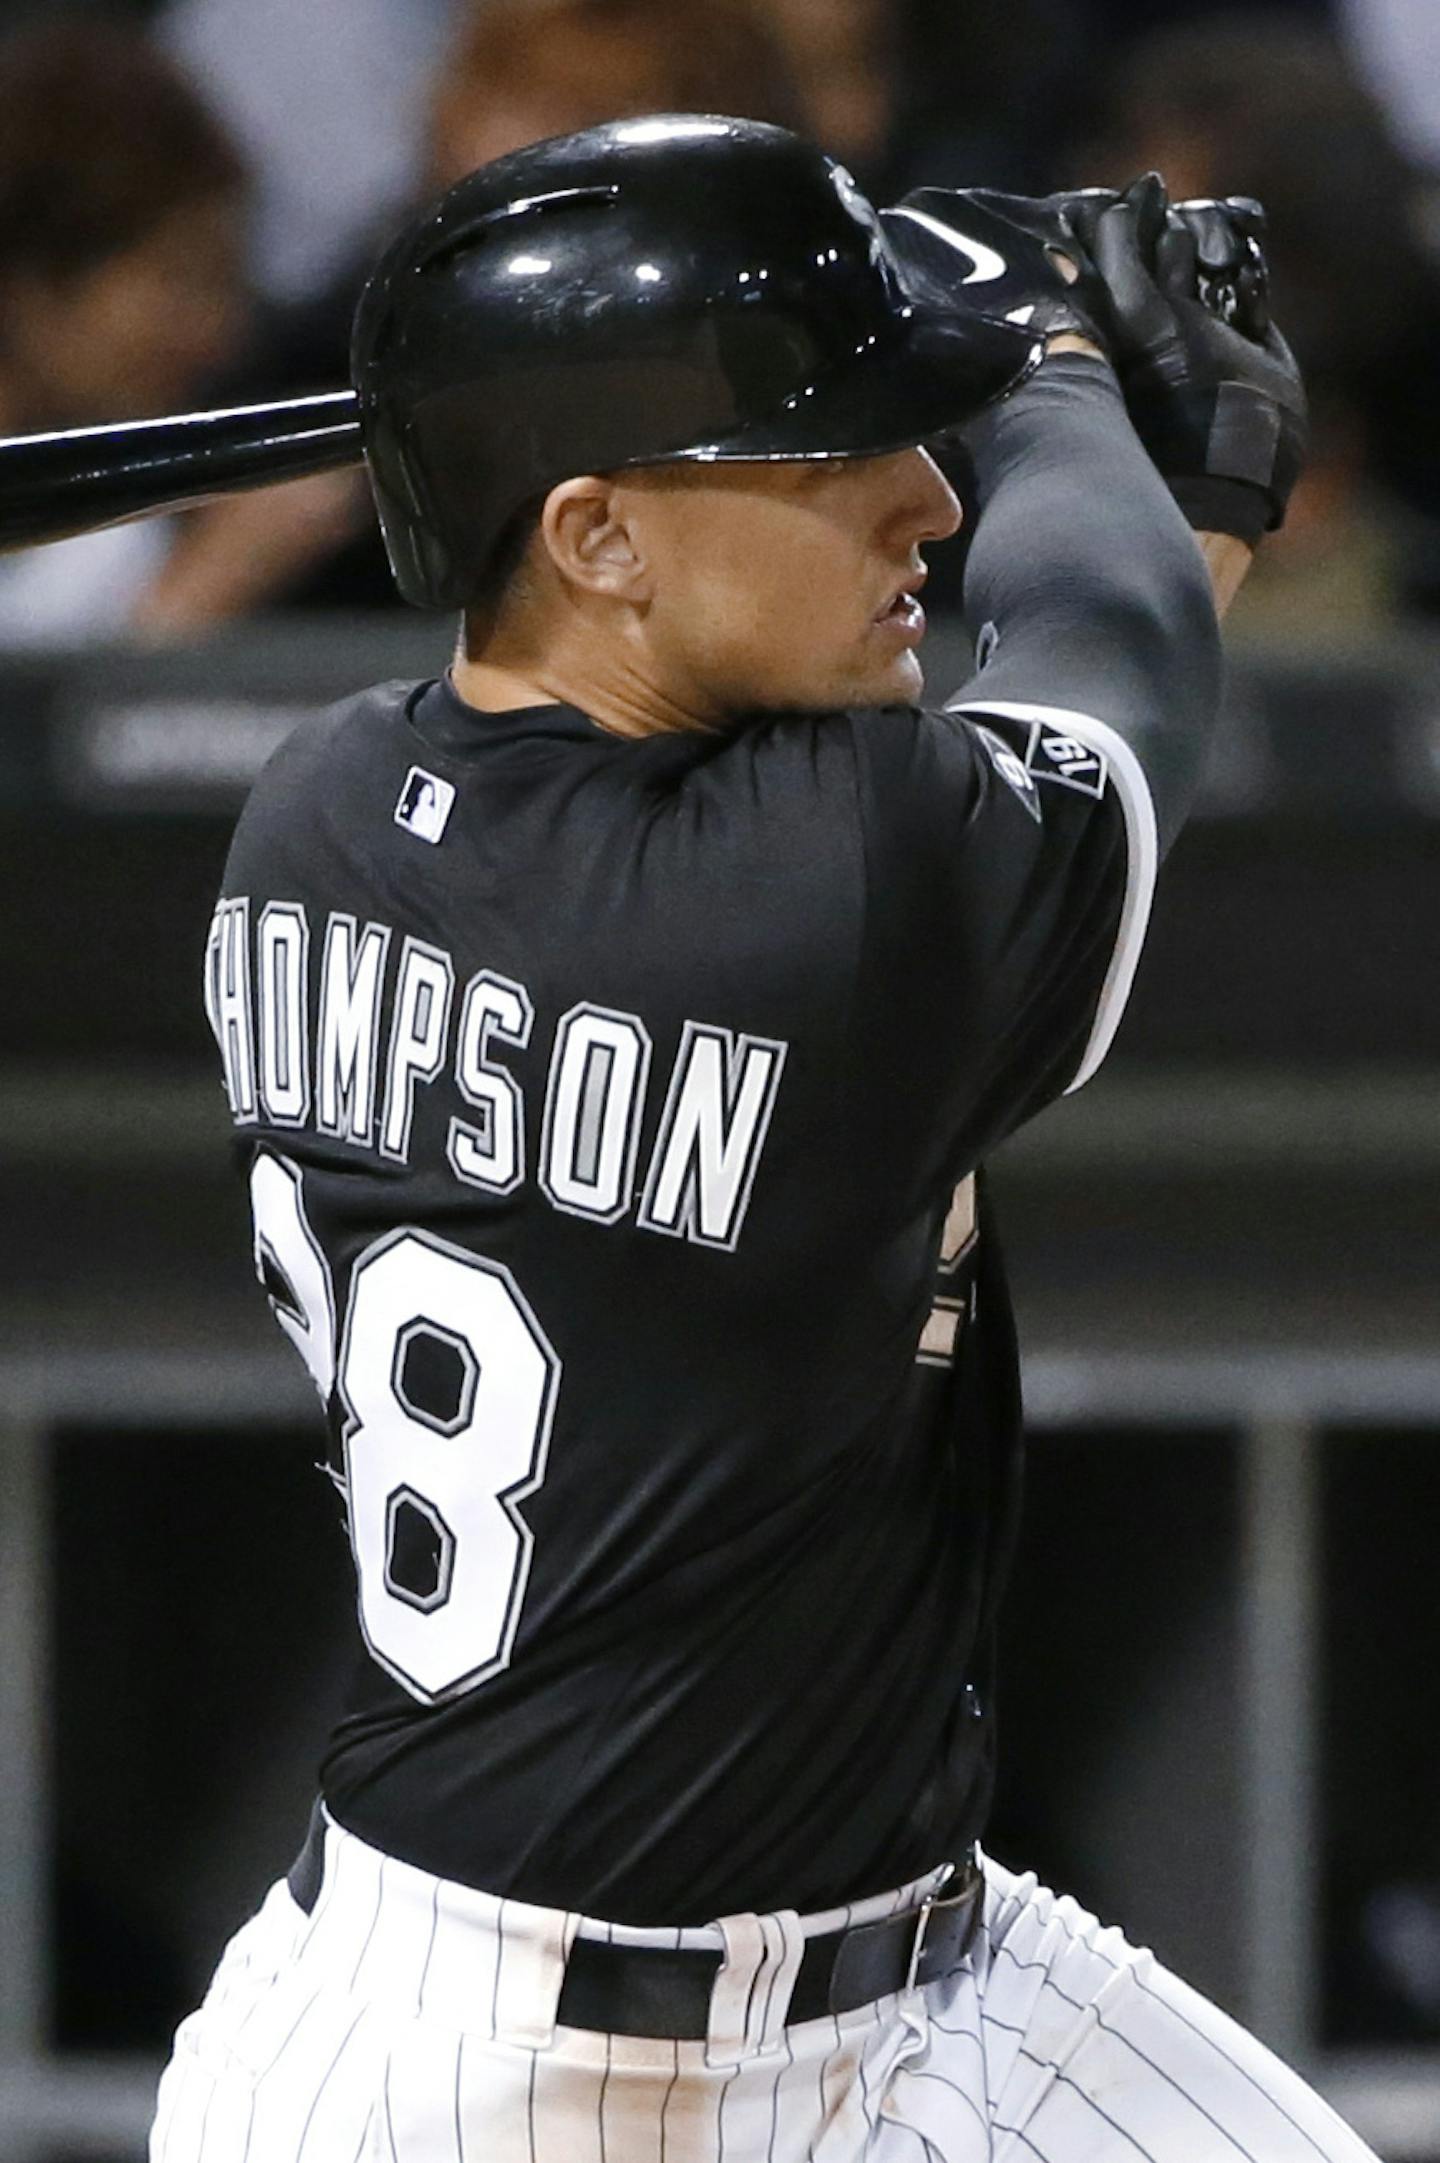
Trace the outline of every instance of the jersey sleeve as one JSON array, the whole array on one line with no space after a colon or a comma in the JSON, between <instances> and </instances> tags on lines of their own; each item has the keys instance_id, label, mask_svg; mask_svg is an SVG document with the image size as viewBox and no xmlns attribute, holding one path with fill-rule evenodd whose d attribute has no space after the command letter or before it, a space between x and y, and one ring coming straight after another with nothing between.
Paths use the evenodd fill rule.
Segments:
<instances>
[{"instance_id":1,"label":"jersey sleeve","mask_svg":"<svg viewBox=\"0 0 1440 2163\"><path fill-rule=\"evenodd\" d=\"M1051 1100L1080 1086L1097 1070L1115 1036L1133 982L1148 921L1157 865L1156 820L1146 779L1132 749L1106 722L1059 707L973 699L946 711L877 716L856 726L866 860L865 997L876 1020L942 1088L978 1156Z\"/></svg>"}]
</instances>

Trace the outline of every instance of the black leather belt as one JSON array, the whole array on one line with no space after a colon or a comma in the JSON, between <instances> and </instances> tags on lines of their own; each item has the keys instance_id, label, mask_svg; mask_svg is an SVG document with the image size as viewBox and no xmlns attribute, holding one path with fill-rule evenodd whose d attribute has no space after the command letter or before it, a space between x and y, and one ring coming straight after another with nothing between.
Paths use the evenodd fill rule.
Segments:
<instances>
[{"instance_id":1,"label":"black leather belt","mask_svg":"<svg viewBox=\"0 0 1440 2163\"><path fill-rule=\"evenodd\" d=\"M844 2013L913 1985L925 1986L955 1971L966 1957L983 1909L984 1878L972 1849L959 1864L944 1893L898 1915L807 1939L791 1993L787 2025ZM560 2025L603 2033L676 2040L702 2040L708 2034L712 1988L724 1958L720 1951L632 1947L577 1936L568 1957L556 2015ZM292 1895L306 1912L314 1911L323 1869L323 1817L317 1808L304 1848L288 1876Z\"/></svg>"},{"instance_id":2,"label":"black leather belt","mask_svg":"<svg viewBox=\"0 0 1440 2163\"><path fill-rule=\"evenodd\" d=\"M955 1890L896 1916L807 1939L790 1999L787 2025L844 2013L915 1984L924 1986L953 1972L965 1959L983 1908L983 1876L972 1852L950 1880ZM637 1948L578 1937L571 1946L556 2016L560 2025L614 2034L681 2040L704 2040L708 2031L712 1988L722 1962L721 1952Z\"/></svg>"}]
</instances>

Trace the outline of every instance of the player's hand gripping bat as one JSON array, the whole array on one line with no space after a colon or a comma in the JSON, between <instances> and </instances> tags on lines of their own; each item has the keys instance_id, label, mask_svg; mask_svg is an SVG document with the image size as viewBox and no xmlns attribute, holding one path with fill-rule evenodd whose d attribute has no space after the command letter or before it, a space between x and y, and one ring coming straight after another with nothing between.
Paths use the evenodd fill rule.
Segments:
<instances>
[{"instance_id":1,"label":"player's hand gripping bat","mask_svg":"<svg viewBox=\"0 0 1440 2163\"><path fill-rule=\"evenodd\" d=\"M1106 207L1092 194L1074 198L1070 221L1105 289L1107 339L1137 433L1195 526L1233 534L1251 544L1283 522L1287 501L1303 464L1307 441L1307 405L1299 367L1270 313L1264 210L1250 198L1202 199L1168 206L1160 179L1152 173Z\"/></svg>"},{"instance_id":2,"label":"player's hand gripping bat","mask_svg":"<svg viewBox=\"0 0 1440 2163\"><path fill-rule=\"evenodd\" d=\"M1122 192L1096 188L1025 199L982 189L919 189L882 217L893 244L954 293L973 286L978 299L1045 332L1076 330L1107 351L1119 375L1135 429L1193 525L1253 542L1279 525L1305 453L1306 405L1299 369L1270 315L1263 209L1247 197L1168 204L1160 176L1147 173Z\"/></svg>"},{"instance_id":3,"label":"player's hand gripping bat","mask_svg":"<svg viewBox=\"0 0 1440 2163\"><path fill-rule=\"evenodd\" d=\"M346 390L264 404L0 440L0 552L37 544L244 490L363 462L356 394Z\"/></svg>"}]
</instances>

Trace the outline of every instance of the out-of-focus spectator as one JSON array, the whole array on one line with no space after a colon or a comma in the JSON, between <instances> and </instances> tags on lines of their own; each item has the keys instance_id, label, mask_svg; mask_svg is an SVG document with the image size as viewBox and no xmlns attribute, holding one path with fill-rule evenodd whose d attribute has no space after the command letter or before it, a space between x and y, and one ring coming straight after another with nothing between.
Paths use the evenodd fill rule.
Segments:
<instances>
[{"instance_id":1,"label":"out-of-focus spectator","mask_svg":"<svg viewBox=\"0 0 1440 2163\"><path fill-rule=\"evenodd\" d=\"M19 32L0 51L0 434L141 417L175 408L235 353L244 322L241 272L243 169L237 154L176 71L158 59L136 33L81 20ZM0 562L0 642L12 644L106 635L121 627L163 570L174 535L158 521L19 555Z\"/></svg>"},{"instance_id":2,"label":"out-of-focus spectator","mask_svg":"<svg viewBox=\"0 0 1440 2163\"><path fill-rule=\"evenodd\" d=\"M917 185L967 186L981 184L1028 194L1075 183L1076 175L1056 166L1065 125L1091 61L1100 66L1101 41L1091 34L1083 0L910 0L902 16L904 56L881 193L894 197Z\"/></svg>"},{"instance_id":3,"label":"out-of-focus spectator","mask_svg":"<svg viewBox=\"0 0 1440 2163\"><path fill-rule=\"evenodd\" d=\"M753 0L775 27L787 50L804 101L805 131L849 164L873 198L889 202L915 185L987 185L1033 192L1055 184L1050 167L1058 115L1085 51L1082 0Z\"/></svg>"},{"instance_id":4,"label":"out-of-focus spectator","mask_svg":"<svg viewBox=\"0 0 1440 2163\"><path fill-rule=\"evenodd\" d=\"M245 326L241 264L244 169L231 144L175 69L159 58L140 36L109 24L76 21L22 32L0 49L0 415L6 431L138 416L167 410L232 358Z\"/></svg>"},{"instance_id":5,"label":"out-of-focus spectator","mask_svg":"<svg viewBox=\"0 0 1440 2163\"><path fill-rule=\"evenodd\" d=\"M782 45L750 9L709 0L701 24L666 0L478 0L439 73L433 108L431 173L442 184L524 144L612 119L666 111L711 111L799 126L803 112Z\"/></svg>"},{"instance_id":6,"label":"out-of-focus spectator","mask_svg":"<svg viewBox=\"0 0 1440 2163\"><path fill-rule=\"evenodd\" d=\"M344 266L380 216L412 195L424 151L425 105L434 68L449 36L459 0L171 0L155 23L155 36L185 68L244 150L253 174L251 267L261 294L279 301L297 301L325 286Z\"/></svg>"},{"instance_id":7,"label":"out-of-focus spectator","mask_svg":"<svg viewBox=\"0 0 1440 2163\"><path fill-rule=\"evenodd\" d=\"M1083 0L750 0L757 14L774 26L800 91L803 131L849 165L873 200L890 201L917 185L965 186L979 184L1035 192L1051 186L1056 122L1085 53Z\"/></svg>"},{"instance_id":8,"label":"out-of-focus spectator","mask_svg":"<svg viewBox=\"0 0 1440 2163\"><path fill-rule=\"evenodd\" d=\"M803 97L805 132L867 177L882 162L890 142L904 50L903 40L896 37L896 9L892 0L762 0L763 9L783 44Z\"/></svg>"},{"instance_id":9,"label":"out-of-focus spectator","mask_svg":"<svg viewBox=\"0 0 1440 2163\"><path fill-rule=\"evenodd\" d=\"M77 17L20 31L0 49L0 435L90 425L161 414L193 405L237 358L249 320L242 264L246 172L238 153L181 73L136 31L102 20ZM0 559L0 645L68 645L123 635L185 635L246 606L289 575L295 552L309 553L317 526L331 534L347 487L327 478L266 497L263 517L250 505L220 505L176 519L151 520ZM235 546L248 521L252 547Z\"/></svg>"},{"instance_id":10,"label":"out-of-focus spectator","mask_svg":"<svg viewBox=\"0 0 1440 2163\"><path fill-rule=\"evenodd\" d=\"M1277 313L1305 367L1312 397L1313 449L1284 534L1265 550L1235 616L1237 624L1334 638L1383 623L1405 600L1407 535L1401 501L1419 522L1440 508L1440 467L1429 422L1433 343L1440 304L1420 235L1422 182L1390 137L1380 110L1335 41L1281 12L1209 19L1139 42L1117 72L1108 127L1086 164L1087 178L1118 184L1147 166L1159 168L1175 198L1233 192L1257 195L1267 208Z\"/></svg>"}]
</instances>

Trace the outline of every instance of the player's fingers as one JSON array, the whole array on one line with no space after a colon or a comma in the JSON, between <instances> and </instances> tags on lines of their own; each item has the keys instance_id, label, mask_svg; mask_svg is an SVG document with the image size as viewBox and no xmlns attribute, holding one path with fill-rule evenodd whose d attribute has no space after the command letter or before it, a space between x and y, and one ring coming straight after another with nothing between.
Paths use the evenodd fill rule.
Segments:
<instances>
[{"instance_id":1,"label":"player's fingers","mask_svg":"<svg viewBox=\"0 0 1440 2163\"><path fill-rule=\"evenodd\" d=\"M1061 223L1075 238L1086 253L1092 255L1096 223L1103 211L1119 200L1118 192L1112 189L1091 188L1064 192L1052 197Z\"/></svg>"},{"instance_id":2,"label":"player's fingers","mask_svg":"<svg viewBox=\"0 0 1440 2163\"><path fill-rule=\"evenodd\" d=\"M1194 237L1200 273L1233 279L1238 271L1241 256L1245 245L1243 237L1224 205L1215 200L1202 199L1185 202L1176 206L1179 216Z\"/></svg>"},{"instance_id":3,"label":"player's fingers","mask_svg":"<svg viewBox=\"0 0 1440 2163\"><path fill-rule=\"evenodd\" d=\"M1238 326L1241 315L1239 280L1242 263L1251 245L1242 235L1226 206L1210 198L1181 203L1177 208L1179 218L1193 237L1197 258L1197 290L1199 299L1211 315L1227 325Z\"/></svg>"},{"instance_id":4,"label":"player's fingers","mask_svg":"<svg viewBox=\"0 0 1440 2163\"><path fill-rule=\"evenodd\" d=\"M1127 342L1145 346L1168 335L1172 321L1169 308L1151 276L1141 250L1136 208L1124 197L1103 212L1095 224L1094 259Z\"/></svg>"},{"instance_id":5,"label":"player's fingers","mask_svg":"<svg viewBox=\"0 0 1440 2163\"><path fill-rule=\"evenodd\" d=\"M1263 206L1256 198L1240 195L1232 195L1223 199L1224 206L1243 235L1258 242L1264 240L1269 220Z\"/></svg>"},{"instance_id":6,"label":"player's fingers","mask_svg":"<svg viewBox=\"0 0 1440 2163\"><path fill-rule=\"evenodd\" d=\"M1195 299L1197 290L1197 253L1195 239L1187 225L1172 212L1156 246L1154 277L1161 291L1169 300Z\"/></svg>"},{"instance_id":7,"label":"player's fingers","mask_svg":"<svg viewBox=\"0 0 1440 2163\"><path fill-rule=\"evenodd\" d=\"M1131 181L1121 198L1134 212L1138 245L1143 259L1148 264L1153 263L1156 249L1165 227L1168 210L1168 198L1164 183L1159 173L1152 170Z\"/></svg>"}]
</instances>

